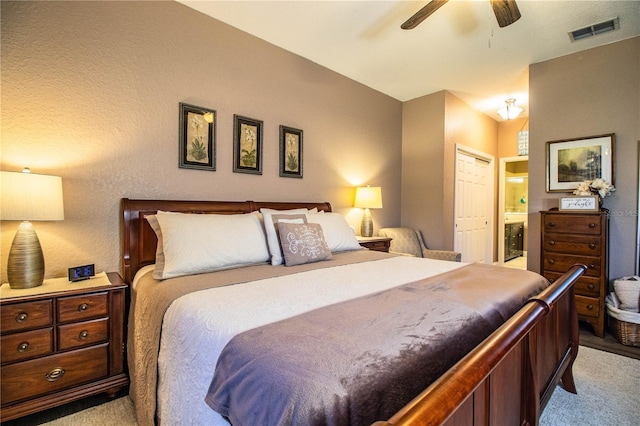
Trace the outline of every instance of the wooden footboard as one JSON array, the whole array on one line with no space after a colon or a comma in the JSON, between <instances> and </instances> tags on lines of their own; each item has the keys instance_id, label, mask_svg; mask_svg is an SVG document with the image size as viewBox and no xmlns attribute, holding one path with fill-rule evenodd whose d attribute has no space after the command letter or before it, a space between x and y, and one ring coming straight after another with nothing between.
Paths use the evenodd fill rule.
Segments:
<instances>
[{"instance_id":1,"label":"wooden footboard","mask_svg":"<svg viewBox=\"0 0 640 426\"><path fill-rule=\"evenodd\" d=\"M374 426L425 425L537 425L542 411L557 384L561 382L566 391L576 392L572 374L572 365L578 351L578 323L573 288L573 284L586 270L585 265L575 265L539 295L531 299L510 319L428 388L387 421L376 422Z\"/></svg>"}]
</instances>

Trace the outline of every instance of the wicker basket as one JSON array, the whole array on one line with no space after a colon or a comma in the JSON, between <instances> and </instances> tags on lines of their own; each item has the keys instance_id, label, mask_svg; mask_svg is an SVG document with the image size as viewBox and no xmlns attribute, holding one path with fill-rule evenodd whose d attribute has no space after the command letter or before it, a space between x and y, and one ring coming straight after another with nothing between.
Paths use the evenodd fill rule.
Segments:
<instances>
[{"instance_id":1,"label":"wicker basket","mask_svg":"<svg viewBox=\"0 0 640 426\"><path fill-rule=\"evenodd\" d=\"M617 340L624 345L640 347L640 324L622 320L616 317L621 311L607 304L607 306L609 313L609 319L610 331ZM634 315L640 318L640 314L636 314Z\"/></svg>"}]
</instances>

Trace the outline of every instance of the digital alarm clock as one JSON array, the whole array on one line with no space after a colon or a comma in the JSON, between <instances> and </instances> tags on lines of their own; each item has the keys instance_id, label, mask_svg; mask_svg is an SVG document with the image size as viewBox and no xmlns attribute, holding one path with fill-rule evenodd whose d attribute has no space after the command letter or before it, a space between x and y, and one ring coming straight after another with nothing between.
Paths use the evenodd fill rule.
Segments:
<instances>
[{"instance_id":1,"label":"digital alarm clock","mask_svg":"<svg viewBox=\"0 0 640 426\"><path fill-rule=\"evenodd\" d=\"M87 265L74 267L68 269L68 275L69 281L74 282L85 280L95 276L95 268L94 264Z\"/></svg>"}]
</instances>

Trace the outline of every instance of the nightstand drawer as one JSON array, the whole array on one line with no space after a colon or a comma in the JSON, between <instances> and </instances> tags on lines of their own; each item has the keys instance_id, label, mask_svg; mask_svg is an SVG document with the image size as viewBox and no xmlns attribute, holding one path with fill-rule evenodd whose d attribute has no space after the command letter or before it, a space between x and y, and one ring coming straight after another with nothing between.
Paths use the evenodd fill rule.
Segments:
<instances>
[{"instance_id":1,"label":"nightstand drawer","mask_svg":"<svg viewBox=\"0 0 640 426\"><path fill-rule=\"evenodd\" d=\"M3 367L1 377L1 392L4 404L54 392L69 387L101 378L106 377L108 372L107 363L108 357L107 353L108 345L104 345L50 356Z\"/></svg>"},{"instance_id":2,"label":"nightstand drawer","mask_svg":"<svg viewBox=\"0 0 640 426\"><path fill-rule=\"evenodd\" d=\"M5 335L1 336L1 359L3 364L49 354L53 352L53 327L43 329L35 330L15 334Z\"/></svg>"},{"instance_id":3,"label":"nightstand drawer","mask_svg":"<svg viewBox=\"0 0 640 426\"><path fill-rule=\"evenodd\" d=\"M108 340L108 318L105 318L96 320L79 323L69 324L58 326L58 350L65 350L77 347L87 346Z\"/></svg>"},{"instance_id":4,"label":"nightstand drawer","mask_svg":"<svg viewBox=\"0 0 640 426\"><path fill-rule=\"evenodd\" d=\"M600 315L599 300L598 298L592 298L581 296L575 295L576 303L577 314L581 315L594 317L598 317Z\"/></svg>"},{"instance_id":5,"label":"nightstand drawer","mask_svg":"<svg viewBox=\"0 0 640 426\"><path fill-rule=\"evenodd\" d=\"M77 321L106 316L108 312L108 301L107 292L93 294L67 297L62 297L57 300L58 306L58 322L64 322Z\"/></svg>"},{"instance_id":6,"label":"nightstand drawer","mask_svg":"<svg viewBox=\"0 0 640 426\"><path fill-rule=\"evenodd\" d=\"M53 318L52 299L37 301L3 305L0 311L0 324L2 333L6 333L14 331L24 330L51 325Z\"/></svg>"}]
</instances>

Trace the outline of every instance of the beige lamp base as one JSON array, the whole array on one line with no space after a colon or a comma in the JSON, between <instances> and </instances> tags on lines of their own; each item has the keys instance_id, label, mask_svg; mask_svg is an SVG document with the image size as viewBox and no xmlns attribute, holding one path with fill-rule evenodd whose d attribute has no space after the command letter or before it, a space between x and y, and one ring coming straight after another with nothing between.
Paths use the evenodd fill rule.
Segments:
<instances>
[{"instance_id":1,"label":"beige lamp base","mask_svg":"<svg viewBox=\"0 0 640 426\"><path fill-rule=\"evenodd\" d=\"M38 237L31 222L25 221L20 224L13 241L8 258L7 274L10 287L14 289L22 289L36 287L42 285L44 278L44 259Z\"/></svg>"},{"instance_id":2,"label":"beige lamp base","mask_svg":"<svg viewBox=\"0 0 640 426\"><path fill-rule=\"evenodd\" d=\"M361 225L361 236L366 237L372 237L373 233L373 223L371 213L369 208L365 208L363 214Z\"/></svg>"}]
</instances>

